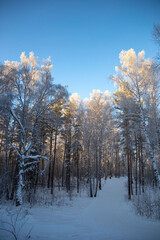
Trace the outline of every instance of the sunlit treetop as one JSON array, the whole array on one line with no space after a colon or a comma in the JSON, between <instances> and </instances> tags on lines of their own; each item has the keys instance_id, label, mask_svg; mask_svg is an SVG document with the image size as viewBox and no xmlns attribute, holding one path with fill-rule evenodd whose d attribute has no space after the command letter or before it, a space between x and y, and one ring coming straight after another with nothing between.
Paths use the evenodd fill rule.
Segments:
<instances>
[{"instance_id":1,"label":"sunlit treetop","mask_svg":"<svg viewBox=\"0 0 160 240\"><path fill-rule=\"evenodd\" d=\"M51 59L50 57L44 60L43 61L43 65L40 65L39 58L34 56L34 52L30 52L28 58L25 54L25 52L22 52L20 56L20 62L14 61L8 61L8 60L4 62L5 70L4 70L6 75L7 74L9 73L11 69L15 69L16 71L20 73L21 72L23 76L22 77L25 82L25 75L28 74L29 74L30 78L30 84L36 83L41 77L44 74L49 74L51 77L51 70L53 66L51 63Z\"/></svg>"},{"instance_id":2,"label":"sunlit treetop","mask_svg":"<svg viewBox=\"0 0 160 240\"><path fill-rule=\"evenodd\" d=\"M118 72L119 72L123 75L134 74L139 74L144 76L144 75L146 72L147 69L148 71L151 67L153 63L154 62L150 59L145 59L145 51L143 50L136 55L135 51L132 48L127 51L123 50L119 53L120 65L115 67L115 71Z\"/></svg>"}]
</instances>

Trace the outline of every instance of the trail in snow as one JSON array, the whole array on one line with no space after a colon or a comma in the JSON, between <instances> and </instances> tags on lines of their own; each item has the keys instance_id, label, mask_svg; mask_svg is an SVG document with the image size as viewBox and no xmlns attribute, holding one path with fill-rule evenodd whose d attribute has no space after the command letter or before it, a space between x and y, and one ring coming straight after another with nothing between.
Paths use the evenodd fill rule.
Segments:
<instances>
[{"instance_id":1,"label":"trail in snow","mask_svg":"<svg viewBox=\"0 0 160 240\"><path fill-rule=\"evenodd\" d=\"M73 201L72 206L65 206L49 208L41 207L35 207L30 210L31 215L26 227L27 230L33 225L31 236L31 240L69 240L73 239L78 240L141 240L160 240L160 222L155 222L136 215L130 205L125 199L125 189L124 185L126 180L125 178L118 179L114 178L106 181L101 192L98 192L98 197L93 199L87 198L79 198ZM4 233L2 238L0 238L2 240L6 240ZM23 231L23 235L25 231Z\"/></svg>"},{"instance_id":2,"label":"trail in snow","mask_svg":"<svg viewBox=\"0 0 160 240\"><path fill-rule=\"evenodd\" d=\"M107 182L104 186L103 191L100 195L90 207L86 210L87 214L87 218L88 224L91 218L92 219L93 225L99 234L100 238L98 239L123 240L143 240L141 239L150 240L160 240L160 223L151 221L144 218L140 216L135 215L134 211L131 206L125 199L125 187L124 187L126 179L124 178L118 179L114 178L111 180L107 180ZM95 237L90 239L96 239Z\"/></svg>"}]
</instances>

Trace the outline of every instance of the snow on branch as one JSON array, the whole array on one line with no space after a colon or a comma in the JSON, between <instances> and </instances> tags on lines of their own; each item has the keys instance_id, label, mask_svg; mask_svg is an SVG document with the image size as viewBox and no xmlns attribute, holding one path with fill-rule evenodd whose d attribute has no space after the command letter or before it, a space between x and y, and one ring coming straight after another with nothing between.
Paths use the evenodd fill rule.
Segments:
<instances>
[{"instance_id":1,"label":"snow on branch","mask_svg":"<svg viewBox=\"0 0 160 240\"><path fill-rule=\"evenodd\" d=\"M10 111L12 115L18 123L22 131L24 136L25 136L25 131L23 126L21 122L16 115L13 109L11 108L10 107Z\"/></svg>"},{"instance_id":2,"label":"snow on branch","mask_svg":"<svg viewBox=\"0 0 160 240\"><path fill-rule=\"evenodd\" d=\"M48 161L50 160L46 157L41 155L37 155L33 156L32 155L26 156L22 155L22 158L25 159L34 159L41 158L46 160Z\"/></svg>"},{"instance_id":3,"label":"snow on branch","mask_svg":"<svg viewBox=\"0 0 160 240\"><path fill-rule=\"evenodd\" d=\"M31 147L32 143L32 141L30 141L30 142L27 146L26 148L25 146L25 151L28 152Z\"/></svg>"},{"instance_id":4,"label":"snow on branch","mask_svg":"<svg viewBox=\"0 0 160 240\"><path fill-rule=\"evenodd\" d=\"M26 163L24 163L24 167L26 167L30 165L33 165L39 163L39 160L35 161Z\"/></svg>"}]
</instances>

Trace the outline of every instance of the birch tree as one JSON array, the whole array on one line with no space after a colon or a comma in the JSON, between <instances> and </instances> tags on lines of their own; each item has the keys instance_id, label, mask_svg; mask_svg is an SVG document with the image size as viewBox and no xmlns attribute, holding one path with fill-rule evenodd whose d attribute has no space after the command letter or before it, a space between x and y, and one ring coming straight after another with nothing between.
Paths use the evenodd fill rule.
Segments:
<instances>
[{"instance_id":1,"label":"birch tree","mask_svg":"<svg viewBox=\"0 0 160 240\"><path fill-rule=\"evenodd\" d=\"M82 102L78 94L76 93L74 94L72 94L70 98L70 106L72 110L73 120L72 119L73 123L72 149L73 161L73 165L76 165L76 169L77 187L77 193L79 193L80 185L81 166L81 154L83 150L82 143L83 133L82 129L83 123L83 113Z\"/></svg>"},{"instance_id":2,"label":"birch tree","mask_svg":"<svg viewBox=\"0 0 160 240\"><path fill-rule=\"evenodd\" d=\"M20 57L21 61L20 63L16 62L12 62L6 61L4 65L3 76L4 80L8 78L12 78L11 83L13 91L12 94L13 98L12 105L8 104L7 108L8 112L16 124L15 134L18 136L16 144L12 144L11 148L16 152L17 156L17 163L18 169L16 199L17 206L23 204L22 194L22 190L25 185L24 179L24 175L33 170L37 164L39 164L41 159L48 161L47 155L42 155L38 150L38 144L37 133L39 130L40 124L39 124L42 118L46 113L49 107L59 101L59 98L63 91L60 85L54 85L51 73L52 66L50 58L44 60L44 64L40 66L37 59L31 51L28 58L26 56L23 52ZM14 73L13 77L10 76L11 72ZM45 167L39 172L43 173Z\"/></svg>"},{"instance_id":3,"label":"birch tree","mask_svg":"<svg viewBox=\"0 0 160 240\"><path fill-rule=\"evenodd\" d=\"M102 155L104 146L106 143L106 139L108 136L109 130L109 126L112 120L112 113L109 97L108 99L107 92L103 93L99 90L93 90L93 93L90 94L90 98L86 103L87 115L90 132L90 145L87 146L91 148L92 156L89 149L88 150L88 154L90 155L89 160L90 161L90 156L93 162L93 189L94 195L96 198L98 187L101 191L102 166L102 161L103 157Z\"/></svg>"},{"instance_id":4,"label":"birch tree","mask_svg":"<svg viewBox=\"0 0 160 240\"><path fill-rule=\"evenodd\" d=\"M119 92L121 91L120 88L121 87L125 88L126 94L128 93L130 98L134 101L135 105L139 112L137 117L139 117L141 130L145 138L145 145L151 160L154 172L155 178L158 183L160 182L160 177L157 165L157 163L151 143L151 140L149 136L148 129L148 114L149 114L148 110L147 101L151 95L151 89L156 78L152 60L150 59L145 59L145 52L143 51L139 52L137 57L134 50L131 49L127 51L122 50L119 56L120 60L120 65L116 67L117 75L112 76L112 80L117 84L119 88Z\"/></svg>"}]
</instances>

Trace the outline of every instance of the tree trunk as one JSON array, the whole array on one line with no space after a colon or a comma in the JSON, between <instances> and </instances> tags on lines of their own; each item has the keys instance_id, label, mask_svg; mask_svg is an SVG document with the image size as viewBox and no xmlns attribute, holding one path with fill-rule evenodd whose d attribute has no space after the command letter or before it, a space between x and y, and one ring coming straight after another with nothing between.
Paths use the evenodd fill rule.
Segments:
<instances>
[{"instance_id":1,"label":"tree trunk","mask_svg":"<svg viewBox=\"0 0 160 240\"><path fill-rule=\"evenodd\" d=\"M64 146L64 154L62 166L62 188L64 185L64 171L65 161L66 151Z\"/></svg>"},{"instance_id":2,"label":"tree trunk","mask_svg":"<svg viewBox=\"0 0 160 240\"><path fill-rule=\"evenodd\" d=\"M16 195L16 206L22 205L23 201L22 198L22 194L23 180L23 163L21 158L20 161L19 167L18 178L18 183Z\"/></svg>"},{"instance_id":3,"label":"tree trunk","mask_svg":"<svg viewBox=\"0 0 160 240\"><path fill-rule=\"evenodd\" d=\"M8 176L8 132L9 122L7 121L5 129L5 196L6 200L9 200L9 196L8 181L9 181Z\"/></svg>"},{"instance_id":4,"label":"tree trunk","mask_svg":"<svg viewBox=\"0 0 160 240\"><path fill-rule=\"evenodd\" d=\"M144 194L144 167L143 154L143 144L141 139L141 161L142 175L142 191Z\"/></svg>"},{"instance_id":5,"label":"tree trunk","mask_svg":"<svg viewBox=\"0 0 160 240\"><path fill-rule=\"evenodd\" d=\"M67 192L70 191L70 162L71 152L70 154L71 150L71 145L69 141L66 145L66 162L65 160L66 166L66 188Z\"/></svg>"},{"instance_id":6,"label":"tree trunk","mask_svg":"<svg viewBox=\"0 0 160 240\"><path fill-rule=\"evenodd\" d=\"M90 197L93 197L92 187L91 174L91 161L90 156L89 143L87 144L88 146L87 145L88 159L88 173L89 181L90 193Z\"/></svg>"},{"instance_id":7,"label":"tree trunk","mask_svg":"<svg viewBox=\"0 0 160 240\"><path fill-rule=\"evenodd\" d=\"M56 155L57 145L57 130L56 128L55 135L54 150L53 163L52 167L51 182L51 194L53 194L54 182L55 170L54 172L55 168Z\"/></svg>"},{"instance_id":8,"label":"tree trunk","mask_svg":"<svg viewBox=\"0 0 160 240\"><path fill-rule=\"evenodd\" d=\"M153 150L151 146L150 140L148 135L146 126L145 119L142 106L141 105L140 103L140 113L142 129L145 137L146 142L145 140L145 142L147 146L147 148L149 151L150 158L152 162L154 172L155 178L156 179L158 186L160 183L160 175L158 171L157 164L156 166L156 161L154 157Z\"/></svg>"},{"instance_id":9,"label":"tree trunk","mask_svg":"<svg viewBox=\"0 0 160 240\"><path fill-rule=\"evenodd\" d=\"M95 171L96 184L95 188L94 197L98 196L97 195L98 188L98 184L99 176L98 177L99 171L98 161L97 150L97 144L96 142L95 149L96 149L95 152L96 150L95 155L95 168L96 166Z\"/></svg>"},{"instance_id":10,"label":"tree trunk","mask_svg":"<svg viewBox=\"0 0 160 240\"><path fill-rule=\"evenodd\" d=\"M129 139L127 138L129 138L128 134L129 136L128 129L128 124L126 120L126 143L127 153L127 157L128 171L128 199L131 200L131 171L130 173L131 169L130 162L130 158L129 143Z\"/></svg>"},{"instance_id":11,"label":"tree trunk","mask_svg":"<svg viewBox=\"0 0 160 240\"><path fill-rule=\"evenodd\" d=\"M52 157L52 143L53 133L53 129L50 134L50 159L48 160L50 160L49 164L48 175L48 188L50 188L51 175L51 171Z\"/></svg>"},{"instance_id":12,"label":"tree trunk","mask_svg":"<svg viewBox=\"0 0 160 240\"><path fill-rule=\"evenodd\" d=\"M14 170L13 180L11 181L13 181L11 194L10 199L11 200L15 199L14 198L14 195L16 191L17 182L18 168L18 164L16 161L15 172Z\"/></svg>"},{"instance_id":13,"label":"tree trunk","mask_svg":"<svg viewBox=\"0 0 160 240\"><path fill-rule=\"evenodd\" d=\"M98 174L99 185L99 189L100 191L102 187L101 184L102 170L101 164L102 158L102 139L100 139L99 150L99 159Z\"/></svg>"},{"instance_id":14,"label":"tree trunk","mask_svg":"<svg viewBox=\"0 0 160 240\"><path fill-rule=\"evenodd\" d=\"M79 193L79 153L77 149L77 155L76 153L77 156L77 160L76 158L77 162L77 193Z\"/></svg>"},{"instance_id":15,"label":"tree trunk","mask_svg":"<svg viewBox=\"0 0 160 240\"><path fill-rule=\"evenodd\" d=\"M135 192L137 196L138 179L137 180L138 176L137 174L138 168L138 148L137 143L138 145L137 140L136 133L135 135L135 142L136 156L136 160L135 158L136 162L136 167L135 172L136 170L135 177Z\"/></svg>"},{"instance_id":16,"label":"tree trunk","mask_svg":"<svg viewBox=\"0 0 160 240\"><path fill-rule=\"evenodd\" d=\"M140 146L141 142L140 144L141 139L139 140L138 151L139 165L139 194L141 194L141 172L142 174L141 169L141 157L140 150Z\"/></svg>"}]
</instances>

